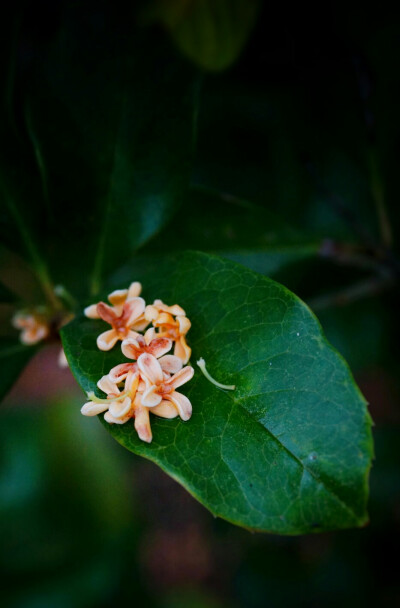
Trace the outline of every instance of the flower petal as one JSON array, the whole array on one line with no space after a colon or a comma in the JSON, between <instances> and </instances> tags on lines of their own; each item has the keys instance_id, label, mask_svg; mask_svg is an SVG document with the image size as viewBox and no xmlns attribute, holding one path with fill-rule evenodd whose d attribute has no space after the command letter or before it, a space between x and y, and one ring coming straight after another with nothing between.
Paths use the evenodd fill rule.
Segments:
<instances>
[{"instance_id":1,"label":"flower petal","mask_svg":"<svg viewBox=\"0 0 400 608\"><path fill-rule=\"evenodd\" d=\"M141 402L142 406L151 408L156 406L160 404L162 400L162 396L157 393L157 386L153 385L144 392L141 398Z\"/></svg>"},{"instance_id":2,"label":"flower petal","mask_svg":"<svg viewBox=\"0 0 400 608\"><path fill-rule=\"evenodd\" d=\"M108 423L113 424L124 424L130 420L131 416L130 415L126 416L123 418L116 418L108 411L104 414L104 418Z\"/></svg>"},{"instance_id":3,"label":"flower petal","mask_svg":"<svg viewBox=\"0 0 400 608\"><path fill-rule=\"evenodd\" d=\"M69 365L63 348L61 348L59 352L57 360L58 362L58 366L63 369L65 369L69 367Z\"/></svg>"},{"instance_id":4,"label":"flower petal","mask_svg":"<svg viewBox=\"0 0 400 608\"><path fill-rule=\"evenodd\" d=\"M147 305L144 314L146 319L150 322L151 322L157 319L159 312L157 308L152 305Z\"/></svg>"},{"instance_id":5,"label":"flower petal","mask_svg":"<svg viewBox=\"0 0 400 608\"><path fill-rule=\"evenodd\" d=\"M144 313L145 309L145 302L143 298L139 297L135 297L127 301L124 305L123 314L124 320L126 317L126 326L131 327L139 318Z\"/></svg>"},{"instance_id":6,"label":"flower petal","mask_svg":"<svg viewBox=\"0 0 400 608\"><path fill-rule=\"evenodd\" d=\"M181 370L179 371L169 379L165 382L175 389L189 381L193 377L194 373L194 368L190 366L186 366Z\"/></svg>"},{"instance_id":7,"label":"flower petal","mask_svg":"<svg viewBox=\"0 0 400 608\"><path fill-rule=\"evenodd\" d=\"M103 302L98 302L97 307L98 318L100 318L109 324L112 325L115 320L118 316L112 307Z\"/></svg>"},{"instance_id":8,"label":"flower petal","mask_svg":"<svg viewBox=\"0 0 400 608\"><path fill-rule=\"evenodd\" d=\"M11 321L12 325L17 329L21 329L30 328L34 325L35 321L33 315L18 312L12 317Z\"/></svg>"},{"instance_id":9,"label":"flower petal","mask_svg":"<svg viewBox=\"0 0 400 608\"><path fill-rule=\"evenodd\" d=\"M135 371L131 370L128 374L125 383L125 391L131 394L131 397L133 400L136 393L139 382L139 374L136 365L136 369Z\"/></svg>"},{"instance_id":10,"label":"flower petal","mask_svg":"<svg viewBox=\"0 0 400 608\"><path fill-rule=\"evenodd\" d=\"M108 395L110 394L114 394L116 395L120 394L120 391L116 384L110 379L109 375L104 375L97 383L98 388Z\"/></svg>"},{"instance_id":11,"label":"flower petal","mask_svg":"<svg viewBox=\"0 0 400 608\"><path fill-rule=\"evenodd\" d=\"M157 327L163 326L167 326L176 327L176 322L171 314L165 312L161 312L153 322L153 325Z\"/></svg>"},{"instance_id":12,"label":"flower petal","mask_svg":"<svg viewBox=\"0 0 400 608\"><path fill-rule=\"evenodd\" d=\"M137 360L142 352L142 348L139 342L136 338L128 338L123 340L121 344L121 348L122 352L127 359Z\"/></svg>"},{"instance_id":13,"label":"flower petal","mask_svg":"<svg viewBox=\"0 0 400 608\"><path fill-rule=\"evenodd\" d=\"M148 379L153 385L159 385L163 380L163 375L161 367L159 363L156 358L152 355L147 353L143 353L139 358L137 362L139 369L144 377Z\"/></svg>"},{"instance_id":14,"label":"flower petal","mask_svg":"<svg viewBox=\"0 0 400 608\"><path fill-rule=\"evenodd\" d=\"M91 401L86 403L85 403L81 409L81 413L86 416L94 416L99 414L107 410L108 410L108 404L106 403L95 403Z\"/></svg>"},{"instance_id":15,"label":"flower petal","mask_svg":"<svg viewBox=\"0 0 400 608\"><path fill-rule=\"evenodd\" d=\"M154 407L150 411L154 414L160 417L168 419L172 419L178 417L178 412L177 408L173 404L173 403L166 400L162 400L160 404Z\"/></svg>"},{"instance_id":16,"label":"flower petal","mask_svg":"<svg viewBox=\"0 0 400 608\"><path fill-rule=\"evenodd\" d=\"M114 306L118 307L122 307L126 300L128 295L128 290L126 289L122 289L120 290L116 290L109 294L108 297L109 302Z\"/></svg>"},{"instance_id":17,"label":"flower petal","mask_svg":"<svg viewBox=\"0 0 400 608\"><path fill-rule=\"evenodd\" d=\"M165 355L158 359L159 362L163 371L169 374L175 374L182 369L183 364L180 358L173 355Z\"/></svg>"},{"instance_id":18,"label":"flower petal","mask_svg":"<svg viewBox=\"0 0 400 608\"><path fill-rule=\"evenodd\" d=\"M125 340L126 339L136 339L142 334L137 333L137 331L134 331L131 329L127 332ZM136 327L135 325L134 327Z\"/></svg>"},{"instance_id":19,"label":"flower petal","mask_svg":"<svg viewBox=\"0 0 400 608\"><path fill-rule=\"evenodd\" d=\"M189 361L191 354L191 348L187 345L186 340L184 335L181 335L177 341L175 342L174 351L174 355L178 357L182 360L183 364L187 363Z\"/></svg>"},{"instance_id":20,"label":"flower petal","mask_svg":"<svg viewBox=\"0 0 400 608\"><path fill-rule=\"evenodd\" d=\"M157 335L154 327L151 327L147 329L144 335L144 338L146 345L149 345L152 340L158 337L157 336Z\"/></svg>"},{"instance_id":21,"label":"flower petal","mask_svg":"<svg viewBox=\"0 0 400 608\"><path fill-rule=\"evenodd\" d=\"M174 390L171 394L165 395L165 399L171 401L177 408L181 419L185 421L189 420L192 414L192 406L190 400L184 395Z\"/></svg>"},{"instance_id":22,"label":"flower petal","mask_svg":"<svg viewBox=\"0 0 400 608\"><path fill-rule=\"evenodd\" d=\"M97 310L97 304L93 304L89 306L87 306L84 310L84 312L85 316L91 319L99 319L100 317Z\"/></svg>"},{"instance_id":23,"label":"flower petal","mask_svg":"<svg viewBox=\"0 0 400 608\"><path fill-rule=\"evenodd\" d=\"M172 345L172 340L165 338L156 338L151 341L147 348L147 352L158 358L165 354L171 349Z\"/></svg>"},{"instance_id":24,"label":"flower petal","mask_svg":"<svg viewBox=\"0 0 400 608\"><path fill-rule=\"evenodd\" d=\"M138 332L141 332L145 330L149 323L149 322L145 317L143 313L130 327Z\"/></svg>"},{"instance_id":25,"label":"flower petal","mask_svg":"<svg viewBox=\"0 0 400 608\"><path fill-rule=\"evenodd\" d=\"M170 306L168 306L161 301L163 300L155 300L153 305L160 310L160 311L169 313L173 315L174 316L185 316L186 314L184 310L178 305L177 304Z\"/></svg>"},{"instance_id":26,"label":"flower petal","mask_svg":"<svg viewBox=\"0 0 400 608\"><path fill-rule=\"evenodd\" d=\"M110 381L117 384L125 379L130 371L137 371L136 363L124 363L116 366L109 371L108 377Z\"/></svg>"},{"instance_id":27,"label":"flower petal","mask_svg":"<svg viewBox=\"0 0 400 608\"><path fill-rule=\"evenodd\" d=\"M149 417L149 411L146 407L137 406L135 410L135 420L134 425L140 439L150 444L152 440L152 435Z\"/></svg>"},{"instance_id":28,"label":"flower petal","mask_svg":"<svg viewBox=\"0 0 400 608\"><path fill-rule=\"evenodd\" d=\"M132 407L132 403L130 398L126 397L123 401L113 401L110 403L109 410L110 414L115 418L121 419L126 417L130 411Z\"/></svg>"},{"instance_id":29,"label":"flower petal","mask_svg":"<svg viewBox=\"0 0 400 608\"><path fill-rule=\"evenodd\" d=\"M132 282L129 287L127 298L129 300L135 297L141 296L140 295L142 290L142 286L140 282Z\"/></svg>"},{"instance_id":30,"label":"flower petal","mask_svg":"<svg viewBox=\"0 0 400 608\"><path fill-rule=\"evenodd\" d=\"M111 350L118 341L118 333L113 329L104 332L98 336L97 341L97 345L100 350L105 351Z\"/></svg>"},{"instance_id":31,"label":"flower petal","mask_svg":"<svg viewBox=\"0 0 400 608\"><path fill-rule=\"evenodd\" d=\"M25 329L20 336L20 341L24 344L28 345L32 345L37 343L48 336L49 330L46 325L37 325L34 327L29 329Z\"/></svg>"},{"instance_id":32,"label":"flower petal","mask_svg":"<svg viewBox=\"0 0 400 608\"><path fill-rule=\"evenodd\" d=\"M179 328L179 333L185 335L189 330L191 326L191 322L186 316L182 316L177 318L177 320Z\"/></svg>"}]
</instances>

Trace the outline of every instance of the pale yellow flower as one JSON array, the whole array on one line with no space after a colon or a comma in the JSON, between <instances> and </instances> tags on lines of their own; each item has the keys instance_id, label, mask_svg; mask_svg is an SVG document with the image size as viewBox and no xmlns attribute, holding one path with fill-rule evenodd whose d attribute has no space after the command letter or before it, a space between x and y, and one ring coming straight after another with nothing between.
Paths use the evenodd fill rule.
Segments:
<instances>
[{"instance_id":1,"label":"pale yellow flower","mask_svg":"<svg viewBox=\"0 0 400 608\"><path fill-rule=\"evenodd\" d=\"M174 349L174 355L180 358L184 364L189 361L191 354L191 348L187 345L186 336L191 326L191 322L186 316L185 311L178 305L168 306L160 300L155 300L153 305L146 306L145 315L147 320L152 322L153 326L157 329L157 337L165 337L171 339L175 342Z\"/></svg>"}]
</instances>

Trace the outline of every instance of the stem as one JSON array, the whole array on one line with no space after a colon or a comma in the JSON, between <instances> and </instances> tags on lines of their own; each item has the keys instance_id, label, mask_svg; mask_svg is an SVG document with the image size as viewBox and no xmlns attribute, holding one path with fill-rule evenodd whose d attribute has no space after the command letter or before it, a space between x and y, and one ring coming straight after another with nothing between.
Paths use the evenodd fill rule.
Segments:
<instances>
[{"instance_id":1,"label":"stem","mask_svg":"<svg viewBox=\"0 0 400 608\"><path fill-rule=\"evenodd\" d=\"M393 244L393 236L385 202L383 185L379 170L375 149L371 147L369 151L369 157L368 155L370 174L370 182L371 190L377 213L382 243L387 248L391 248Z\"/></svg>"},{"instance_id":2,"label":"stem","mask_svg":"<svg viewBox=\"0 0 400 608\"><path fill-rule=\"evenodd\" d=\"M341 290L312 299L308 303L309 307L314 311L319 311L336 306L344 306L363 298L376 295L393 285L393 279L389 278L370 277L372 278L361 281Z\"/></svg>"},{"instance_id":3,"label":"stem","mask_svg":"<svg viewBox=\"0 0 400 608\"><path fill-rule=\"evenodd\" d=\"M348 208L342 197L326 188L318 174L315 165L311 162L306 162L306 167L309 173L314 180L317 189L321 195L324 201L340 219L346 223L352 231L367 247L372 248L376 247L375 241L367 229L359 220L354 212Z\"/></svg>"},{"instance_id":4,"label":"stem","mask_svg":"<svg viewBox=\"0 0 400 608\"><path fill-rule=\"evenodd\" d=\"M58 285L54 287L54 291L55 295L63 301L70 309L71 310L76 310L78 307L78 302L63 285Z\"/></svg>"},{"instance_id":5,"label":"stem","mask_svg":"<svg viewBox=\"0 0 400 608\"><path fill-rule=\"evenodd\" d=\"M219 388L227 390L235 390L236 386L234 385L225 385L220 383L213 378L212 377L207 370L205 362L203 358L200 358L197 362L197 364L204 375L210 382Z\"/></svg>"},{"instance_id":6,"label":"stem","mask_svg":"<svg viewBox=\"0 0 400 608\"><path fill-rule=\"evenodd\" d=\"M54 288L47 268L36 247L30 233L23 220L16 205L13 204L6 192L6 198L10 211L19 230L27 251L30 256L36 274L43 291L50 306L55 310L60 310L62 307L54 292Z\"/></svg>"}]
</instances>

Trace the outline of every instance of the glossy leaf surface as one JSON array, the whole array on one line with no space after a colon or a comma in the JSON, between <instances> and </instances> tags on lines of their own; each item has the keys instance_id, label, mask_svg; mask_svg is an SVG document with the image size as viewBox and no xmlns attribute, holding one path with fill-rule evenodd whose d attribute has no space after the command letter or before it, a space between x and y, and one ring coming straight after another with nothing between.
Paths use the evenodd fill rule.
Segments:
<instances>
[{"instance_id":1,"label":"glossy leaf surface","mask_svg":"<svg viewBox=\"0 0 400 608\"><path fill-rule=\"evenodd\" d=\"M367 479L372 455L371 422L365 403L344 360L327 342L315 317L303 302L281 285L232 262L204 254L188 253L159 265L153 272L141 276L139 272L131 278L142 280L147 301L159 297L169 304L178 303L183 306L192 322L189 340L193 349L192 364L197 368L193 380L182 389L192 402L194 414L189 422L162 420L152 416L153 442L149 445L139 441L132 423L111 426L104 422L107 429L126 448L155 462L183 485L214 514L248 528L284 534L297 534L357 526L366 524ZM73 372L85 391L95 389L97 380L114 365L125 360L117 347L107 354L96 349L96 336L106 327L103 322L79 318L63 329L63 344ZM236 385L236 391L222 391L206 380L194 363L202 356L211 375L223 383Z\"/></svg>"}]
</instances>

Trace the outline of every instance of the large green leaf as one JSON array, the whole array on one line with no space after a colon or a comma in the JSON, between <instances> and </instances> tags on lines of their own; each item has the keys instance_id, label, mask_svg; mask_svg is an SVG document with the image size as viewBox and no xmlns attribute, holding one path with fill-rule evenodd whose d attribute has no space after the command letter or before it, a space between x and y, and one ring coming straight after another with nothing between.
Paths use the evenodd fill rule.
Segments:
<instances>
[{"instance_id":1,"label":"large green leaf","mask_svg":"<svg viewBox=\"0 0 400 608\"><path fill-rule=\"evenodd\" d=\"M327 342L315 317L305 304L283 286L230 261L199 253L187 253L167 261L149 274L131 276L144 282L144 295L149 301L158 297L171 304L177 302L184 307L192 322L189 338L193 351L193 362L204 356L210 373L223 383L237 384L234 392L221 391L205 379L198 369L186 389L193 406L193 416L187 423L154 419L152 423L154 440L149 446L139 440L132 424L105 426L118 441L128 449L157 463L216 515L248 528L284 534L297 534L363 525L366 521L367 479L372 457L371 421L363 399L344 360ZM95 390L97 380L114 365L124 360L118 347L107 354L96 349L96 336L105 327L103 322L79 318L63 329L63 344L73 372L84 390Z\"/></svg>"},{"instance_id":2,"label":"large green leaf","mask_svg":"<svg viewBox=\"0 0 400 608\"><path fill-rule=\"evenodd\" d=\"M51 250L58 279L76 287L75 266L79 267L86 281L91 274L92 293L97 291L104 273L122 261L160 229L180 204L188 184L193 148L198 82L198 72L177 54L159 30L136 27L132 11L121 19L121 11L106 2L100 2L93 11L71 3L63 13L56 39L43 48L37 59L31 83L26 115L31 137L45 171L46 188L55 222ZM74 248L70 247L69 235L73 235Z\"/></svg>"},{"instance_id":3,"label":"large green leaf","mask_svg":"<svg viewBox=\"0 0 400 608\"><path fill-rule=\"evenodd\" d=\"M25 366L38 349L34 346L25 346L18 341L7 337L0 337L0 363L1 367L0 384L0 400L2 399L15 382Z\"/></svg>"}]
</instances>

